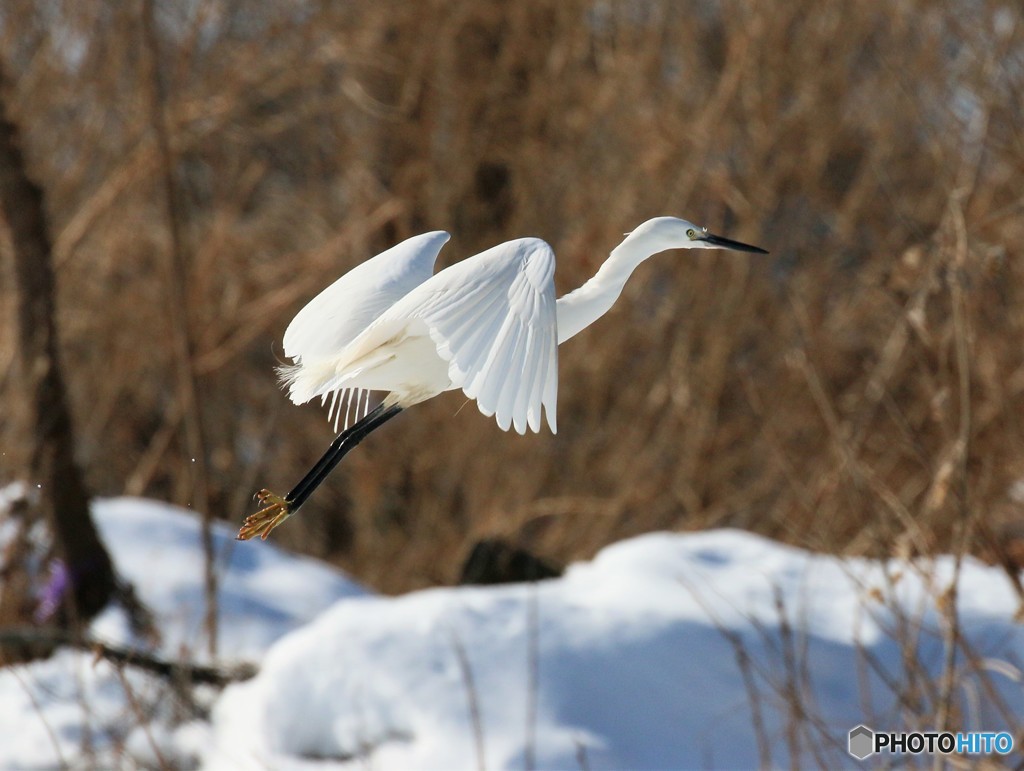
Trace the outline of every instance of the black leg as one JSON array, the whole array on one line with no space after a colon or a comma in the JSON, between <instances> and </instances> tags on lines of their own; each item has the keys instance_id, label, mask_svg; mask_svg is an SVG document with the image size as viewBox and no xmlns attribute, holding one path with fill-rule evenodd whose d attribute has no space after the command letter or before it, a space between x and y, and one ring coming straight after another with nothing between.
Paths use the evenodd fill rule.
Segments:
<instances>
[{"instance_id":1,"label":"black leg","mask_svg":"<svg viewBox=\"0 0 1024 771\"><path fill-rule=\"evenodd\" d=\"M238 540L247 540L257 536L266 539L270 532L298 509L324 480L347 453L362 441L367 435L400 412L402 408L398 406L384 407L380 405L355 424L338 435L321 458L286 497L282 498L267 490L261 490L256 496L261 504L259 510L247 517L237 536Z\"/></svg>"},{"instance_id":2,"label":"black leg","mask_svg":"<svg viewBox=\"0 0 1024 771\"><path fill-rule=\"evenodd\" d=\"M313 481L319 478L324 468L352 435L358 426L374 418L383 411L383 404L376 407L361 420L341 431L321 457L310 470L294 487L284 498L289 502L293 511L299 507L294 502L301 494L303 502L311 491L303 494ZM320 483L321 478L314 487Z\"/></svg>"},{"instance_id":3,"label":"black leg","mask_svg":"<svg viewBox=\"0 0 1024 771\"><path fill-rule=\"evenodd\" d=\"M385 409L383 403L371 411L361 420L339 434L326 451L313 467L293 489L284 498L293 514L304 503L312 492L322 483L343 457L369 434L401 411L402 407L394 406Z\"/></svg>"}]
</instances>

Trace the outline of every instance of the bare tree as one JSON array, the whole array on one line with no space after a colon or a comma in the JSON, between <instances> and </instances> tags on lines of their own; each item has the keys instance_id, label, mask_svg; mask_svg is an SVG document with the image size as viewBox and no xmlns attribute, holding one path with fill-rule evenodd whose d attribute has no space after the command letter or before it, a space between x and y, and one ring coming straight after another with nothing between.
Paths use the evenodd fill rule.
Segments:
<instances>
[{"instance_id":1,"label":"bare tree","mask_svg":"<svg viewBox=\"0 0 1024 771\"><path fill-rule=\"evenodd\" d=\"M29 178L17 128L10 118L5 99L0 95L0 209L10 242L18 293L17 317L20 379L28 396L29 422L33 432L29 476L38 488L37 511L49 522L62 579L54 582L57 623L74 628L94 616L110 600L116 584L112 563L90 517L88 490L73 455L73 430L61 372L54 312L54 275L51 262L51 243L44 212L43 190ZM20 580L6 580L0 600L0 623L22 622L31 611L30 583L23 575Z\"/></svg>"}]
</instances>

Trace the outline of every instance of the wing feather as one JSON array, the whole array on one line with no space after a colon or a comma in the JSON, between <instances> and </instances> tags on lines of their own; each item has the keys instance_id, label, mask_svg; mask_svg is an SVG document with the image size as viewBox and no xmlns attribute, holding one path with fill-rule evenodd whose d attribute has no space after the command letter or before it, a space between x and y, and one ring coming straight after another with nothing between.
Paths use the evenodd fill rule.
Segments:
<instances>
[{"instance_id":1,"label":"wing feather","mask_svg":"<svg viewBox=\"0 0 1024 771\"><path fill-rule=\"evenodd\" d=\"M507 430L512 419L511 406L503 401L503 396L507 393L511 395L520 387L521 371L516 369L515 354L518 342L520 327L518 320L511 314L505 318L499 342L490 352L488 358L477 379L482 382L476 399L480 409L494 414L502 430Z\"/></svg>"},{"instance_id":2,"label":"wing feather","mask_svg":"<svg viewBox=\"0 0 1024 771\"><path fill-rule=\"evenodd\" d=\"M552 433L557 433L556 412L558 375L557 370L557 337L553 333L551 343L551 348L545 360L545 377L540 387L542 404Z\"/></svg>"},{"instance_id":3,"label":"wing feather","mask_svg":"<svg viewBox=\"0 0 1024 771\"><path fill-rule=\"evenodd\" d=\"M542 406L552 431L556 425L557 369L557 341L553 252L541 239L528 238L504 243L439 272L381 314L380 322L415 318L424 322L440 356L448 362L450 382L476 401L482 414L494 415L499 426L505 430L514 425L519 432L540 430Z\"/></svg>"},{"instance_id":4,"label":"wing feather","mask_svg":"<svg viewBox=\"0 0 1024 771\"><path fill-rule=\"evenodd\" d=\"M458 360L463 361L474 361L485 357L500 329L503 319L502 310L505 300L500 294L479 292L476 298L471 298L461 307L453 303L452 308L456 309L457 315L447 319L451 322L445 325L446 317L438 318L435 323L449 327L447 339L449 349L459 351Z\"/></svg>"},{"instance_id":5,"label":"wing feather","mask_svg":"<svg viewBox=\"0 0 1024 771\"><path fill-rule=\"evenodd\" d=\"M518 391L513 408L513 417L520 419L515 425L518 434L524 434L526 430L526 424L535 432L539 430L539 399L535 393L539 368L539 357L524 355L522 386ZM529 326L526 331L525 350L529 351L532 347L535 335L535 330ZM533 406L536 399L536 408Z\"/></svg>"},{"instance_id":6,"label":"wing feather","mask_svg":"<svg viewBox=\"0 0 1024 771\"><path fill-rule=\"evenodd\" d=\"M525 389L526 385L523 378L525 374L527 353L525 347L527 332L525 326L517 321L515 328L513 344L506 361L502 363L502 368L509 372L518 372L518 377L503 377L496 405L496 415L502 416L512 423L516 425L517 432L522 433L519 427L523 422L523 418L514 411L518 395ZM500 428L507 431L510 426L508 421Z\"/></svg>"},{"instance_id":7,"label":"wing feather","mask_svg":"<svg viewBox=\"0 0 1024 771\"><path fill-rule=\"evenodd\" d=\"M477 399L481 410L487 410L486 414L494 414L496 407L496 402L502 385L506 377L516 377L516 373L508 372L507 361L509 350L514 342L515 332L514 333L515 321L510 315L505 315L497 336L487 353L487 358L477 367L472 379L464 385L464 389L467 394Z\"/></svg>"},{"instance_id":8,"label":"wing feather","mask_svg":"<svg viewBox=\"0 0 1024 771\"><path fill-rule=\"evenodd\" d=\"M439 252L450 237L445 231L435 231L410 238L358 265L322 291L301 309L286 329L283 341L285 354L297 364L335 356L361 333L390 306L430 278Z\"/></svg>"}]
</instances>

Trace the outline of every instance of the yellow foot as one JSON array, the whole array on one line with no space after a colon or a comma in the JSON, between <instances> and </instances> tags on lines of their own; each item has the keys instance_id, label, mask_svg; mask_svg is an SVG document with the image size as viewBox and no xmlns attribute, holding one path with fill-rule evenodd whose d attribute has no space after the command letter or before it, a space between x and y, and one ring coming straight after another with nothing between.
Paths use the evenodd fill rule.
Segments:
<instances>
[{"instance_id":1,"label":"yellow foot","mask_svg":"<svg viewBox=\"0 0 1024 771\"><path fill-rule=\"evenodd\" d=\"M262 489L255 496L259 503L259 510L247 517L237 536L237 540L248 540L258 535L261 539L266 540L271 531L285 521L292 513L290 505L284 498L273 493L266 489Z\"/></svg>"}]
</instances>

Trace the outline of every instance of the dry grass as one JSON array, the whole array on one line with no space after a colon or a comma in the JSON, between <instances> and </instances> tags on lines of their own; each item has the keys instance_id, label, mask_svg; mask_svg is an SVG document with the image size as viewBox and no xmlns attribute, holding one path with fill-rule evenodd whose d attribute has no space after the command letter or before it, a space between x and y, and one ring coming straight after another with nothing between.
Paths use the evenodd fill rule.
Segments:
<instances>
[{"instance_id":1,"label":"dry grass","mask_svg":"<svg viewBox=\"0 0 1024 771\"><path fill-rule=\"evenodd\" d=\"M562 291L585 279L627 230L651 215L677 213L772 250L769 259L719 254L662 255L643 267L613 312L561 351L558 436L505 436L455 393L416 408L364 443L277 537L283 544L333 559L387 592L453 580L472 541L503 533L562 561L587 555L606 542L647 530L739 526L816 549L855 554L995 548L976 537L1022 517L1007 491L1024 475L1024 199L1024 14L1010 3L981 2L965 15L935 3L727 3L461 2L230 5L210 0L157 13L165 112L187 275L185 299L177 303L167 278L172 246L143 29L137 8L98 2L14 3L0 46L34 171L48 193L59 267L61 323L83 465L98 495L141 494L189 505L198 502L173 335L183 313L191 337L208 497L217 515L237 524L258 487L288 488L331 440L322 411L292 408L273 382L274 347L292 313L339 273L404 236L438 227L454 232L442 260L449 263L506 238L537 234L556 247ZM0 419L0 482L18 476L24 444L12 358L11 283L4 274L0 292Z\"/></svg>"}]
</instances>

